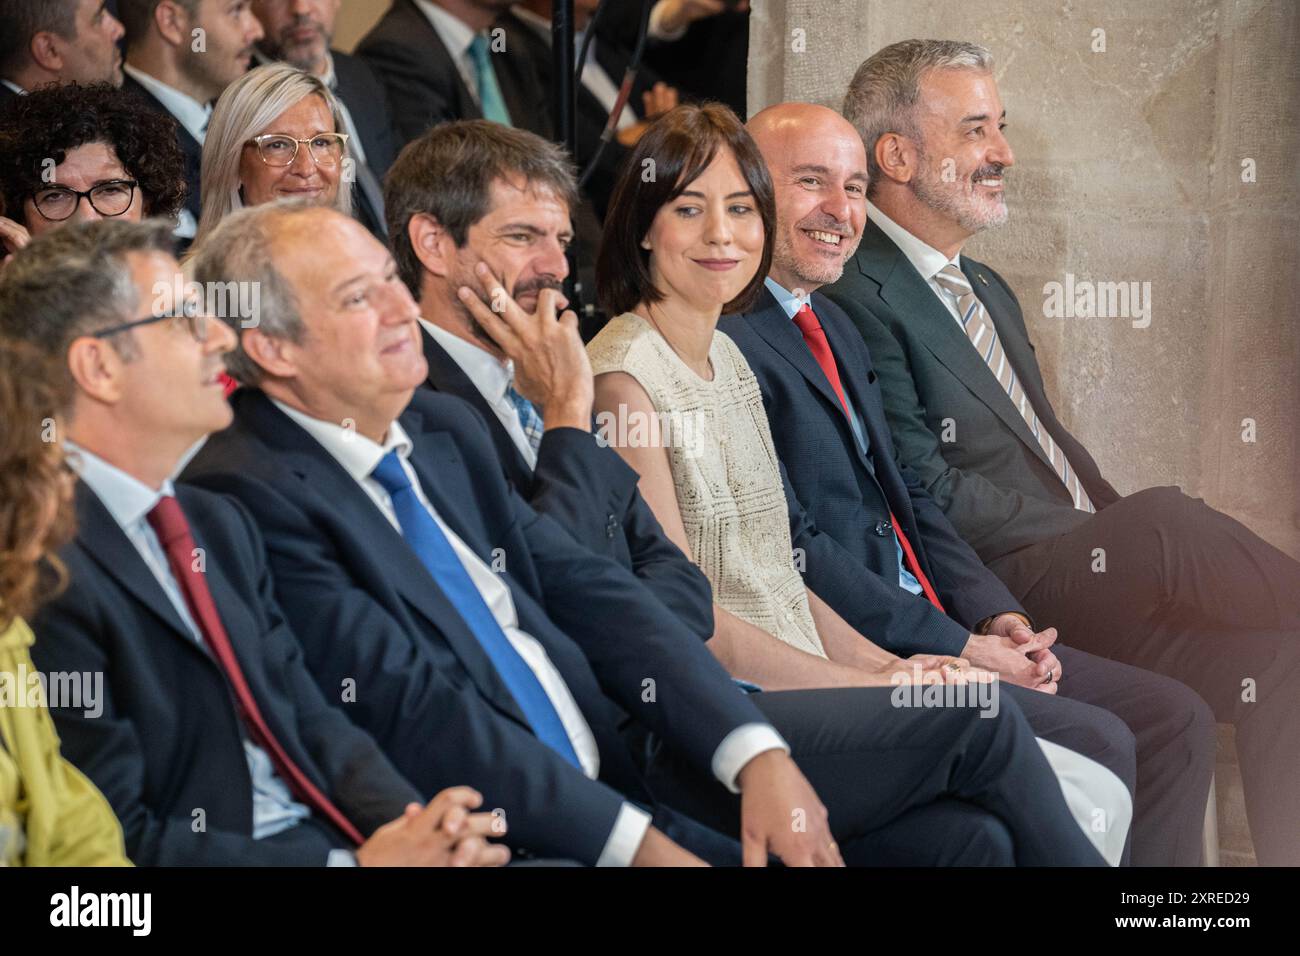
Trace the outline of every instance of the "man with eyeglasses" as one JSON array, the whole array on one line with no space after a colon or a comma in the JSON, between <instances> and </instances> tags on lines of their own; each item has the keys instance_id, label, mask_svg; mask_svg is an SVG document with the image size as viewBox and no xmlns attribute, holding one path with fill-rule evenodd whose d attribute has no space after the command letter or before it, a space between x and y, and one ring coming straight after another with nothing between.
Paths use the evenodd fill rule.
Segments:
<instances>
[{"instance_id":1,"label":"man with eyeglasses","mask_svg":"<svg viewBox=\"0 0 1300 956\"><path fill-rule=\"evenodd\" d=\"M510 853L486 839L505 833L504 821L477 810L483 797L466 787L449 787L425 802L366 735L328 703L305 668L301 648L274 604L262 540L244 508L215 494L172 485L171 476L188 447L232 418L218 379L223 354L235 344L234 331L176 298L178 266L166 224L115 221L79 225L39 239L17 256L0 279L0 334L24 341L61 366L73 385L71 406L60 434L76 471L77 536L59 552L72 584L33 618L33 660L42 671L105 673L101 713L50 706L65 755L100 788L122 823L128 856L141 865L501 865Z\"/></svg>"},{"instance_id":2,"label":"man with eyeglasses","mask_svg":"<svg viewBox=\"0 0 1300 956\"><path fill-rule=\"evenodd\" d=\"M183 161L172 119L146 109L137 99L107 84L45 87L13 101L0 114L0 200L9 218L0 217L0 263L32 238L67 224L107 218L137 221L148 216L174 220L184 196Z\"/></svg>"}]
</instances>

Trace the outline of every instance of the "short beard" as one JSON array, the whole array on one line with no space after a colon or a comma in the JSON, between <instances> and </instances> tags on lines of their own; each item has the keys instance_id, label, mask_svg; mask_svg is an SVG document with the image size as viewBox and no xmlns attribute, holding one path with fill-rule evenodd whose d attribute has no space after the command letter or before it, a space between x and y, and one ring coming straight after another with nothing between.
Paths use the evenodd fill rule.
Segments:
<instances>
[{"instance_id":1,"label":"short beard","mask_svg":"<svg viewBox=\"0 0 1300 956\"><path fill-rule=\"evenodd\" d=\"M472 272L465 272L455 277L452 294L454 306L463 318L471 334L492 351L500 351L500 347L466 305L456 295L454 290L463 285L490 309L492 303L479 291L478 280ZM562 282L540 276L517 284L508 294L517 302L519 296L549 288L562 292L563 286Z\"/></svg>"},{"instance_id":2,"label":"short beard","mask_svg":"<svg viewBox=\"0 0 1300 956\"><path fill-rule=\"evenodd\" d=\"M920 202L958 224L964 231L973 234L988 228L1005 224L1009 216L1004 194L996 204L981 202L973 190L975 181L991 173L1003 175L1005 167L994 164L981 167L963 181L944 182L942 178L933 174L934 169L926 154L922 152L919 175L909 181L908 186Z\"/></svg>"},{"instance_id":3,"label":"short beard","mask_svg":"<svg viewBox=\"0 0 1300 956\"><path fill-rule=\"evenodd\" d=\"M786 232L778 230L773 251L773 264L796 277L801 284L806 284L805 292L835 282L841 277L843 270L843 263L816 263L806 266L801 262L795 253L792 240ZM787 291L796 292L792 289Z\"/></svg>"}]
</instances>

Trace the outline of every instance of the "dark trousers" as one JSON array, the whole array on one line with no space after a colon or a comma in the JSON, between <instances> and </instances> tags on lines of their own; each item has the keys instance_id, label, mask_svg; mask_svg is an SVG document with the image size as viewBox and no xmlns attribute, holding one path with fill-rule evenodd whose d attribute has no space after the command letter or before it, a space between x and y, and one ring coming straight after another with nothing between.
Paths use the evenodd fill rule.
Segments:
<instances>
[{"instance_id":1,"label":"dark trousers","mask_svg":"<svg viewBox=\"0 0 1300 956\"><path fill-rule=\"evenodd\" d=\"M790 745L794 759L828 809L831 829L846 861L861 865L896 863L930 865L941 862L1012 862L1022 865L1105 865L1070 813L1057 780L1018 705L1007 695L1001 696L996 717L983 716L977 707L897 707L890 687L756 693L754 701ZM654 798L720 832L734 836L739 831L741 799L677 760L667 748L654 749L645 771Z\"/></svg>"},{"instance_id":2,"label":"dark trousers","mask_svg":"<svg viewBox=\"0 0 1300 956\"><path fill-rule=\"evenodd\" d=\"M1250 828L1260 863L1300 865L1300 564L1259 538L1238 522L1173 488L1151 488L1117 501L1071 532L1024 549L990 565L1040 623L1058 627L1063 644L1179 680L1206 700L1217 721L1235 723ZM1145 784L1139 768L1139 796ZM1071 667L1063 661L1067 682Z\"/></svg>"}]
</instances>

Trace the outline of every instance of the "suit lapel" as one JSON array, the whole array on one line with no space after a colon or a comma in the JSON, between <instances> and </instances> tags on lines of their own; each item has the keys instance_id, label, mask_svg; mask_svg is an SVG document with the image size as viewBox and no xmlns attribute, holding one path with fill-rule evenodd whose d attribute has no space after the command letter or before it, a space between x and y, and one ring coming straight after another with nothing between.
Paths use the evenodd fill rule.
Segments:
<instances>
[{"instance_id":1,"label":"suit lapel","mask_svg":"<svg viewBox=\"0 0 1300 956\"><path fill-rule=\"evenodd\" d=\"M376 543L375 553L381 555L385 580L440 632L475 682L501 711L526 724L525 718L458 611L433 580L420 559L355 480L313 438L280 411L261 392L252 392L244 399L246 420L265 442L273 435L272 447L282 448L286 466L315 494L328 500L341 521L363 538ZM429 500L444 518L456 510L436 492ZM403 415L403 427L407 427L407 417Z\"/></svg>"},{"instance_id":2,"label":"suit lapel","mask_svg":"<svg viewBox=\"0 0 1300 956\"><path fill-rule=\"evenodd\" d=\"M802 335L770 290L765 287L761 293L755 310L745 316L751 327L807 380L840 415L844 415L843 406L823 371L812 354Z\"/></svg>"},{"instance_id":3,"label":"suit lapel","mask_svg":"<svg viewBox=\"0 0 1300 956\"><path fill-rule=\"evenodd\" d=\"M428 367L427 382L433 390L450 394L468 402L483 416L490 431L499 457L512 484L523 496L531 486L533 479L532 470L499 420L495 411L488 404L477 387L458 364L425 329L421 328L423 347Z\"/></svg>"},{"instance_id":4,"label":"suit lapel","mask_svg":"<svg viewBox=\"0 0 1300 956\"><path fill-rule=\"evenodd\" d=\"M880 298L905 322L923 331L919 337L927 349L1037 455L1050 466L1045 454L1029 427L951 314L897 246L873 223L869 222L856 259L861 272L880 285Z\"/></svg>"},{"instance_id":5,"label":"suit lapel","mask_svg":"<svg viewBox=\"0 0 1300 956\"><path fill-rule=\"evenodd\" d=\"M76 509L79 526L77 541L105 572L160 619L173 634L198 653L203 653L158 581L126 534L92 490L82 481L76 485Z\"/></svg>"}]
</instances>

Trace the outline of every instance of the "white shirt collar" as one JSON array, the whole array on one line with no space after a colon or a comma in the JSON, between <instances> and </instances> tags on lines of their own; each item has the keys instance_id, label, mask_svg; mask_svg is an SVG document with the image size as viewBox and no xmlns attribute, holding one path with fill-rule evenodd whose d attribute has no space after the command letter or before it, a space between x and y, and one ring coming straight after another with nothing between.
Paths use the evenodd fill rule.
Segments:
<instances>
[{"instance_id":1,"label":"white shirt collar","mask_svg":"<svg viewBox=\"0 0 1300 956\"><path fill-rule=\"evenodd\" d=\"M71 441L65 440L64 445L71 465L105 506L121 528L128 529L143 521L162 497L174 495L174 488L170 478L156 491L134 477Z\"/></svg>"},{"instance_id":2,"label":"white shirt collar","mask_svg":"<svg viewBox=\"0 0 1300 956\"><path fill-rule=\"evenodd\" d=\"M900 249L925 280L929 281L950 262L960 268L961 262L960 251L950 260L941 252L918 238L888 217L868 200L868 219L876 224Z\"/></svg>"},{"instance_id":3,"label":"white shirt collar","mask_svg":"<svg viewBox=\"0 0 1300 956\"><path fill-rule=\"evenodd\" d=\"M412 443L398 421L394 420L389 427L385 441L381 446L352 428L346 428L339 424L314 418L276 399L271 399L273 404L309 433L348 473L354 480L361 482L369 477L387 453L395 449L404 460L410 455Z\"/></svg>"},{"instance_id":4,"label":"white shirt collar","mask_svg":"<svg viewBox=\"0 0 1300 956\"><path fill-rule=\"evenodd\" d=\"M27 91L15 83L7 79L0 78L0 83L18 95L26 95Z\"/></svg>"},{"instance_id":5,"label":"white shirt collar","mask_svg":"<svg viewBox=\"0 0 1300 956\"><path fill-rule=\"evenodd\" d=\"M491 406L499 404L505 397L514 377L513 363L508 360L503 363L486 350L453 334L421 317L420 324L453 359Z\"/></svg>"},{"instance_id":6,"label":"white shirt collar","mask_svg":"<svg viewBox=\"0 0 1300 956\"><path fill-rule=\"evenodd\" d=\"M769 276L764 281L766 286L792 320L801 307L809 302L810 296L806 295L801 297L786 289Z\"/></svg>"},{"instance_id":7,"label":"white shirt collar","mask_svg":"<svg viewBox=\"0 0 1300 956\"><path fill-rule=\"evenodd\" d=\"M212 105L199 103L187 94L170 86L126 62L123 67L125 73L134 79L148 90L167 110L201 145L204 141L208 122L212 112Z\"/></svg>"},{"instance_id":8,"label":"white shirt collar","mask_svg":"<svg viewBox=\"0 0 1300 956\"><path fill-rule=\"evenodd\" d=\"M446 10L429 0L415 0L416 5L426 16L444 44L453 55L459 57L466 53L476 34L472 28Z\"/></svg>"}]
</instances>

